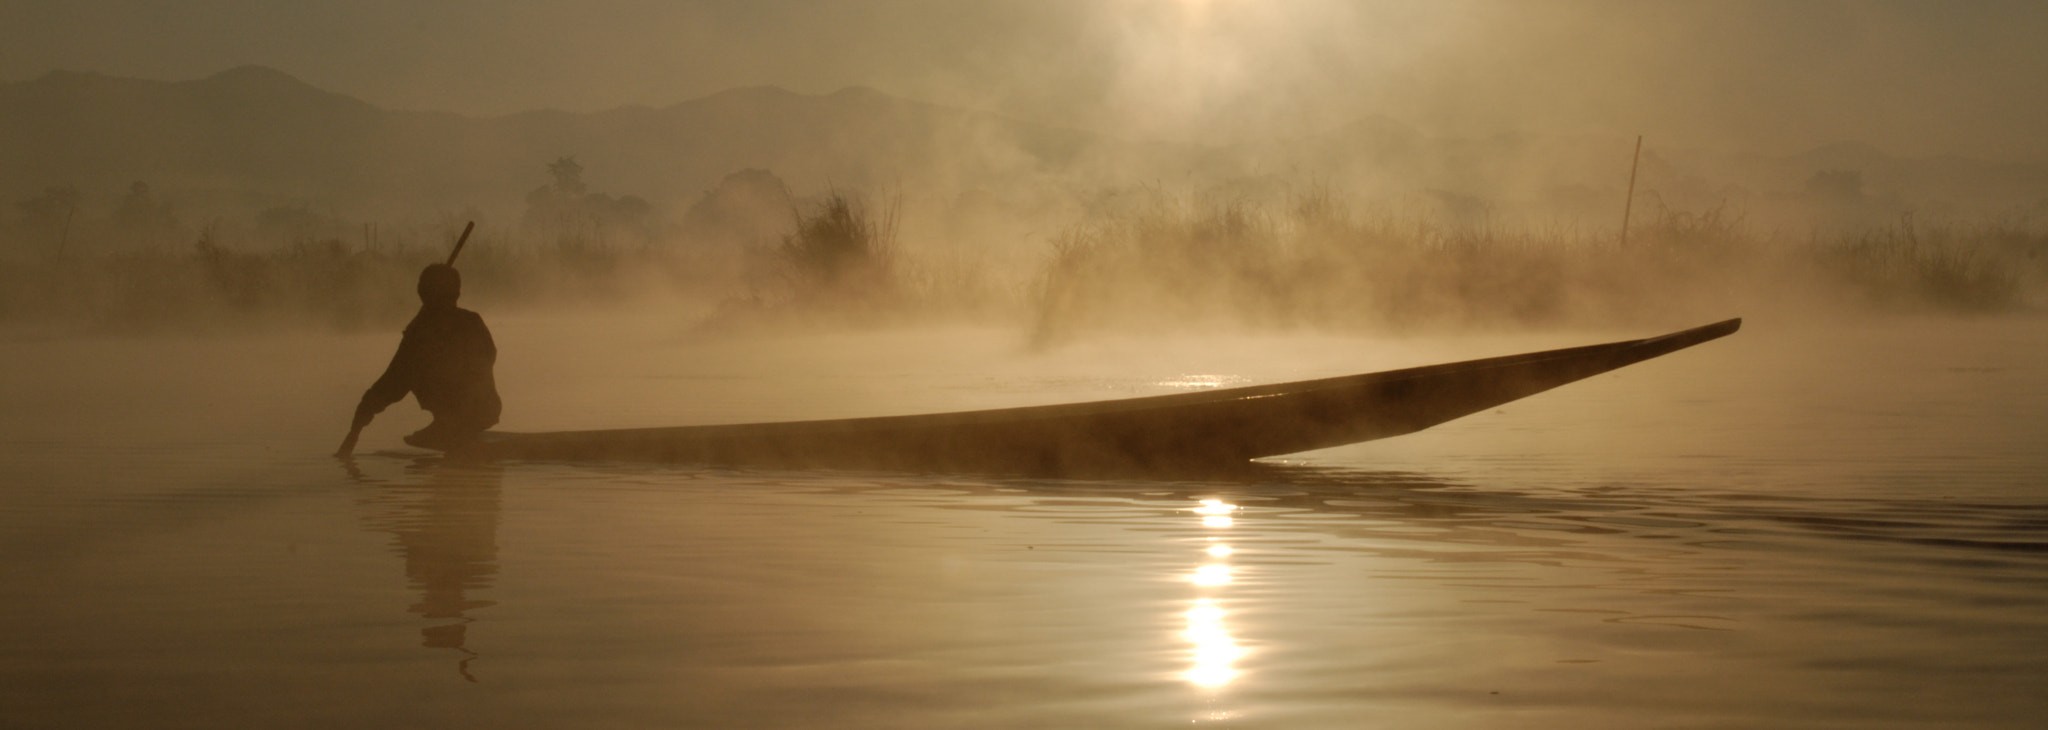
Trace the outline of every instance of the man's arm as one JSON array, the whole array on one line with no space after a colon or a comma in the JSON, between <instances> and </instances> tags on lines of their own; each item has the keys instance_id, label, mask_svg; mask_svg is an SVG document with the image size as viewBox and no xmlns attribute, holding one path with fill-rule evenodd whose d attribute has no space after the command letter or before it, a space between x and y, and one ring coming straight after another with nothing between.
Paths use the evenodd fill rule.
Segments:
<instances>
[{"instance_id":1,"label":"man's arm","mask_svg":"<svg viewBox=\"0 0 2048 730\"><path fill-rule=\"evenodd\" d=\"M336 457L345 458L351 455L362 431L382 410L402 399L411 389L417 367L417 345L409 328L387 369L362 396L354 413L349 432L335 454Z\"/></svg>"}]
</instances>

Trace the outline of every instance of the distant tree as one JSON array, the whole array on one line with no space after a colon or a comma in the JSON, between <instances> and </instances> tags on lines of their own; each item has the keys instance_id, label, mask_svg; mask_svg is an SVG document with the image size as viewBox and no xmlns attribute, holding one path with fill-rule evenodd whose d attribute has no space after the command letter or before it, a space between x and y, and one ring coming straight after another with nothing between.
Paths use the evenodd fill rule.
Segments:
<instances>
[{"instance_id":1,"label":"distant tree","mask_svg":"<svg viewBox=\"0 0 2048 730\"><path fill-rule=\"evenodd\" d=\"M557 193L567 196L580 196L586 192L586 187L582 179L583 168L572 156L560 157L548 166L548 170L554 181L554 188Z\"/></svg>"},{"instance_id":2,"label":"distant tree","mask_svg":"<svg viewBox=\"0 0 2048 730\"><path fill-rule=\"evenodd\" d=\"M156 200L146 182L136 181L131 185L128 193L112 214L112 221L117 232L133 244L148 246L155 245L172 236L179 225L171 203Z\"/></svg>"},{"instance_id":3,"label":"distant tree","mask_svg":"<svg viewBox=\"0 0 2048 730\"><path fill-rule=\"evenodd\" d=\"M561 157L546 166L553 183L532 190L526 197L527 208L523 221L526 228L556 238L577 233L586 227L581 212L580 200L586 188L581 176L584 168L572 157Z\"/></svg>"},{"instance_id":4,"label":"distant tree","mask_svg":"<svg viewBox=\"0 0 2048 730\"><path fill-rule=\"evenodd\" d=\"M1831 202L1857 202L1864 199L1863 178L1861 171L1829 169L1817 171L1806 181L1806 189L1809 195L1820 200Z\"/></svg>"},{"instance_id":5,"label":"distant tree","mask_svg":"<svg viewBox=\"0 0 2048 730\"><path fill-rule=\"evenodd\" d=\"M289 204L268 208L258 213L255 222L258 235L284 243L301 243L317 239L338 238L346 228L338 218L315 211L303 204Z\"/></svg>"},{"instance_id":6,"label":"distant tree","mask_svg":"<svg viewBox=\"0 0 2048 730\"><path fill-rule=\"evenodd\" d=\"M613 232L627 232L642 238L647 237L653 207L643 199L628 195L616 199L606 194L589 192L582 176L584 169L573 157L560 157L546 167L553 183L535 189L526 196L527 209L523 219L524 227L560 244L582 245L606 240Z\"/></svg>"},{"instance_id":7,"label":"distant tree","mask_svg":"<svg viewBox=\"0 0 2048 730\"><path fill-rule=\"evenodd\" d=\"M772 241L789 230L790 212L794 205L793 198L784 182L768 170L747 169L727 175L715 190L706 192L684 215L681 224L683 234L691 241L702 243L753 244Z\"/></svg>"},{"instance_id":8,"label":"distant tree","mask_svg":"<svg viewBox=\"0 0 2048 730\"><path fill-rule=\"evenodd\" d=\"M76 186L65 185L47 188L43 194L17 204L21 217L21 229L32 246L45 255L64 255L72 227L81 205L82 197Z\"/></svg>"}]
</instances>

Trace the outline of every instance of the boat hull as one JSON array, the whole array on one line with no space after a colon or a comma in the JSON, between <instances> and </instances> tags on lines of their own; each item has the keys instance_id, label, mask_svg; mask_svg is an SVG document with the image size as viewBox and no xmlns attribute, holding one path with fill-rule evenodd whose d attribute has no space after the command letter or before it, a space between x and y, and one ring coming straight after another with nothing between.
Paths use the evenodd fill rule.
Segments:
<instances>
[{"instance_id":1,"label":"boat hull","mask_svg":"<svg viewBox=\"0 0 2048 730\"><path fill-rule=\"evenodd\" d=\"M1326 379L1110 401L937 414L814 421L537 433L491 433L453 453L475 458L562 461L645 461L786 468L865 468L949 471L999 471L1051 475L1130 471L1169 471L1244 463L1248 460L1401 435L1733 333L1742 321L1734 319L1658 337Z\"/></svg>"}]
</instances>

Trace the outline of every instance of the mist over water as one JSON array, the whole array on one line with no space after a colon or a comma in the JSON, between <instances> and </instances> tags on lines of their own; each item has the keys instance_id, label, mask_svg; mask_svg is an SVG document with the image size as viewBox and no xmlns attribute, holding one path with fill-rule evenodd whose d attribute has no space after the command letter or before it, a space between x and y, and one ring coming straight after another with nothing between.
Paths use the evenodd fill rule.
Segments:
<instances>
[{"instance_id":1,"label":"mist over water","mask_svg":"<svg viewBox=\"0 0 2048 730\"><path fill-rule=\"evenodd\" d=\"M178 5L31 2L0 7L0 627L0 725L33 727L406 726L551 727L2033 727L2048 708L2047 469L2048 160L2043 10L2035 3L1732 3L1670 7L1571 2L762 2L274 6L228 1ZM419 304L412 282L472 222L461 301L491 327L505 432L549 432L910 415L1109 400L1322 378L1631 339L1742 316L1740 333L1400 437L1260 460L1240 470L1082 478L597 462L452 463L400 441L430 418L408 399L377 417L350 460L328 457Z\"/></svg>"}]
</instances>

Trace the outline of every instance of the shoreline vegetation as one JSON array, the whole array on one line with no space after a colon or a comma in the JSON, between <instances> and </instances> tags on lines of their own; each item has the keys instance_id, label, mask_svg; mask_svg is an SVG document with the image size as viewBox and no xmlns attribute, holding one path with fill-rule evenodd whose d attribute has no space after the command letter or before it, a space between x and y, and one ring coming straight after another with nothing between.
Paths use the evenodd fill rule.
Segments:
<instances>
[{"instance_id":1,"label":"shoreline vegetation","mask_svg":"<svg viewBox=\"0 0 2048 730\"><path fill-rule=\"evenodd\" d=\"M1310 186L1273 201L1179 195L1148 188L1113 195L1028 241L991 241L965 237L905 245L903 203L839 190L797 201L770 176L755 181L750 217L730 213L661 229L644 223L646 203L587 193L573 171L557 171L556 185L533 192L526 221L513 226L484 219L462 260L466 304L489 312L575 307L675 307L678 329L709 337L756 332L970 322L1016 326L1034 347L1049 347L1094 334L1202 328L1392 332L1684 323L1769 310L1822 315L1995 315L2048 309L2048 230L2028 219L1928 222L1906 215L1882 224L1793 233L1752 227L1737 210L1639 210L1624 243L1612 225L1512 226L1349 201L1327 188ZM83 226L75 204L61 219L26 202L0 234L0 324L89 333L203 332L253 327L383 331L401 327L416 307L411 284L421 266L444 257L466 215L410 226L345 222L297 208L266 211L251 222L184 228L139 185L119 211ZM1005 260L987 251L1026 251Z\"/></svg>"}]
</instances>

